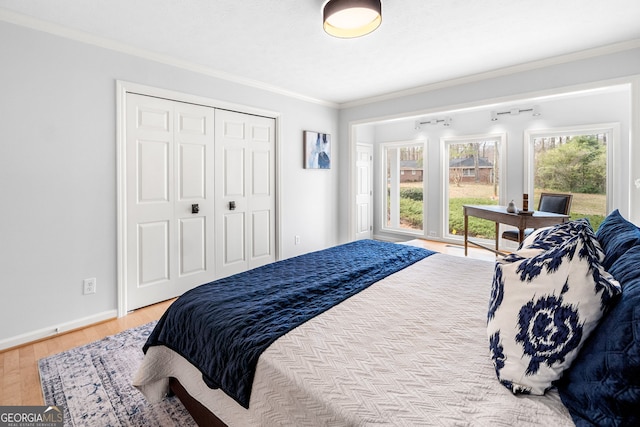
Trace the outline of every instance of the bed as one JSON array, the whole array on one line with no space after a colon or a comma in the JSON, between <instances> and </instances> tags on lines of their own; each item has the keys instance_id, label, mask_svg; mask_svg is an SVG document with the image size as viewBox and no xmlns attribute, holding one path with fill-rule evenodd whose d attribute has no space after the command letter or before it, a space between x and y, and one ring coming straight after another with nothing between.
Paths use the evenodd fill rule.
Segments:
<instances>
[{"instance_id":1,"label":"bed","mask_svg":"<svg viewBox=\"0 0 640 427\"><path fill-rule=\"evenodd\" d=\"M487 335L487 311L495 269L493 262L433 253L421 258L354 293L340 303L305 321L269 344L259 355L251 383L250 398L246 405L204 380L207 374L190 362L191 357L171 344L157 343L145 346L146 354L133 382L151 403L162 399L173 389L201 425L257 426L306 425L342 426L380 424L384 425L573 426L572 416L554 387L540 396L513 393L497 380L495 367L490 357Z\"/></svg>"}]
</instances>

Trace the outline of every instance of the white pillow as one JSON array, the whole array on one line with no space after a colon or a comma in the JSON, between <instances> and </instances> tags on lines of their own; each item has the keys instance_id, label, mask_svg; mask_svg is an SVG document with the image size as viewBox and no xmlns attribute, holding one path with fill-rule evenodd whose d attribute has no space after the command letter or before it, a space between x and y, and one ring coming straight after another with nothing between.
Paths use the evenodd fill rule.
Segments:
<instances>
[{"instance_id":1,"label":"white pillow","mask_svg":"<svg viewBox=\"0 0 640 427\"><path fill-rule=\"evenodd\" d=\"M621 291L619 283L603 269L600 263L602 252L590 226L583 223L560 227L556 236L549 229L537 234L539 240L531 239L526 246L496 263L489 309L487 330L490 343L491 355L499 381L514 393L544 394L571 364L577 355L584 341L596 326L603 314Z\"/></svg>"}]
</instances>

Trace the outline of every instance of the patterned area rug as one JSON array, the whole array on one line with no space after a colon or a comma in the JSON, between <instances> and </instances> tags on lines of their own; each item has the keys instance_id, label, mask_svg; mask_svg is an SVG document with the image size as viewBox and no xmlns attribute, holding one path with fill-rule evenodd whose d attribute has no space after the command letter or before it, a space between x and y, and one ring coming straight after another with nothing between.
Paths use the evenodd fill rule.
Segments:
<instances>
[{"instance_id":1,"label":"patterned area rug","mask_svg":"<svg viewBox=\"0 0 640 427\"><path fill-rule=\"evenodd\" d=\"M45 404L63 406L65 425L76 426L196 426L195 422L181 403L176 397L166 398L157 404L149 404L141 393L130 384L143 358L142 347L156 322L127 330L93 343L39 360L39 369Z\"/></svg>"}]
</instances>

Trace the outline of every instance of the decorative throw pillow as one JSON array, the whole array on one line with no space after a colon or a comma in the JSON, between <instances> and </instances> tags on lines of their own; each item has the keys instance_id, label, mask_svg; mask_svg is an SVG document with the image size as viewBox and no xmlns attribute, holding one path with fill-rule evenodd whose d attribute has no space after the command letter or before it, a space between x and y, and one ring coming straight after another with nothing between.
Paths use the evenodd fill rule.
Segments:
<instances>
[{"instance_id":1,"label":"decorative throw pillow","mask_svg":"<svg viewBox=\"0 0 640 427\"><path fill-rule=\"evenodd\" d=\"M526 238L522 243L518 252L528 249L543 250L548 250L565 242L581 233L587 233L589 236L589 240L593 240L594 237L592 228L587 218L582 218L553 226L537 229ZM588 241L593 250L599 252L599 257L603 257L604 253L600 246Z\"/></svg>"},{"instance_id":2,"label":"decorative throw pillow","mask_svg":"<svg viewBox=\"0 0 640 427\"><path fill-rule=\"evenodd\" d=\"M529 243L539 248L529 247L508 256L496 263L488 316L488 332L491 354L499 381L514 393L542 394L552 386L552 382L559 379L575 358L585 340L593 330L616 295L620 293L620 285L599 263L602 253L590 227L584 225L584 221L575 221L557 229L537 235L538 239Z\"/></svg>"},{"instance_id":3,"label":"decorative throw pillow","mask_svg":"<svg viewBox=\"0 0 640 427\"><path fill-rule=\"evenodd\" d=\"M586 342L572 366L557 384L561 399L570 412L576 425L640 426L640 267L640 246L634 246L622 255L613 265L610 270L614 277L619 280L623 290L618 302L605 317Z\"/></svg>"},{"instance_id":4,"label":"decorative throw pillow","mask_svg":"<svg viewBox=\"0 0 640 427\"><path fill-rule=\"evenodd\" d=\"M598 229L596 233L596 237L601 245L605 253L605 258L602 264L608 270L617 259L629 249L634 246L640 245L640 229L632 223L626 220L616 209L607 216Z\"/></svg>"}]
</instances>

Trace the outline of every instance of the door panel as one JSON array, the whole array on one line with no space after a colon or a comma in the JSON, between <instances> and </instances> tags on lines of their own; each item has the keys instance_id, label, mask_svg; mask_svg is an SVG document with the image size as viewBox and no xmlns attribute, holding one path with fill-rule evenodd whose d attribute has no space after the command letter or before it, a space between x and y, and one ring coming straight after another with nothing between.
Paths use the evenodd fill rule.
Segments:
<instances>
[{"instance_id":1,"label":"door panel","mask_svg":"<svg viewBox=\"0 0 640 427\"><path fill-rule=\"evenodd\" d=\"M136 175L137 179L138 199L138 203L153 202L169 202L169 181L170 177L169 152L169 141L157 141L139 140L137 143L137 154L138 170Z\"/></svg>"},{"instance_id":2,"label":"door panel","mask_svg":"<svg viewBox=\"0 0 640 427\"><path fill-rule=\"evenodd\" d=\"M227 198L232 197L239 197L243 198L245 195L245 154L244 156L245 149L242 147L233 147L231 148L224 148L224 155L223 153L224 162L223 169L224 173L221 178L224 182L223 186L224 190L223 197Z\"/></svg>"},{"instance_id":3,"label":"door panel","mask_svg":"<svg viewBox=\"0 0 640 427\"><path fill-rule=\"evenodd\" d=\"M251 196L264 196L269 197L271 189L271 166L272 162L270 158L270 151L253 151L252 165L253 173Z\"/></svg>"},{"instance_id":4,"label":"door panel","mask_svg":"<svg viewBox=\"0 0 640 427\"><path fill-rule=\"evenodd\" d=\"M227 119L223 123L223 134L225 138L230 139L245 140L245 124L242 117L233 117L236 113L229 112L231 115L226 115Z\"/></svg>"},{"instance_id":5,"label":"door panel","mask_svg":"<svg viewBox=\"0 0 640 427\"><path fill-rule=\"evenodd\" d=\"M180 170L181 174L180 181L180 196L181 200L187 200L204 199L206 186L206 172L205 168L206 160L206 153L207 147L203 144L183 144L180 144Z\"/></svg>"},{"instance_id":6,"label":"door panel","mask_svg":"<svg viewBox=\"0 0 640 427\"><path fill-rule=\"evenodd\" d=\"M251 138L248 142L251 159L249 170L251 187L249 192L251 196L248 202L248 209L251 215L249 226L251 251L249 257L249 268L253 268L275 261L275 121L271 119L249 116L248 120L251 131Z\"/></svg>"},{"instance_id":7,"label":"door panel","mask_svg":"<svg viewBox=\"0 0 640 427\"><path fill-rule=\"evenodd\" d=\"M180 273L182 276L205 271L207 266L206 261L206 225L204 216L203 217L189 218L180 220L180 234L179 239L181 247L180 250Z\"/></svg>"},{"instance_id":8,"label":"door panel","mask_svg":"<svg viewBox=\"0 0 640 427\"><path fill-rule=\"evenodd\" d=\"M357 144L356 155L356 174L357 179L356 186L356 239L363 239L372 238L372 220L373 216L372 203L372 161L373 149L371 145L367 144Z\"/></svg>"},{"instance_id":9,"label":"door panel","mask_svg":"<svg viewBox=\"0 0 640 427\"><path fill-rule=\"evenodd\" d=\"M183 134L187 133L191 133L195 135L206 135L206 116L199 114L191 114L183 112L180 112L179 119L178 131Z\"/></svg>"},{"instance_id":10,"label":"door panel","mask_svg":"<svg viewBox=\"0 0 640 427\"><path fill-rule=\"evenodd\" d=\"M154 104L156 105L139 105L136 110L137 114L135 119L137 128L144 131L151 131L170 132L170 111L165 105Z\"/></svg>"},{"instance_id":11,"label":"door panel","mask_svg":"<svg viewBox=\"0 0 640 427\"><path fill-rule=\"evenodd\" d=\"M214 186L208 182L212 180L214 128L214 109L138 95L127 94L125 150L126 176L126 268L127 310L134 309L177 296L198 285L213 280L215 267L213 241L213 225L214 207ZM192 211L192 205L198 205L198 209Z\"/></svg>"},{"instance_id":12,"label":"door panel","mask_svg":"<svg viewBox=\"0 0 640 427\"><path fill-rule=\"evenodd\" d=\"M369 213L370 207L368 203L361 203L357 205L358 214L357 212L358 218L358 226L357 233L361 235L368 235L370 227L369 220Z\"/></svg>"},{"instance_id":13,"label":"door panel","mask_svg":"<svg viewBox=\"0 0 640 427\"><path fill-rule=\"evenodd\" d=\"M226 111L218 111L216 115L216 186L219 199L216 224L217 235L222 237L216 242L216 250L222 252L223 256L218 258L216 273L219 278L275 261L275 187L274 183L275 165L275 120L251 115Z\"/></svg>"},{"instance_id":14,"label":"door panel","mask_svg":"<svg viewBox=\"0 0 640 427\"><path fill-rule=\"evenodd\" d=\"M263 211L254 211L252 219L252 231L254 229L252 247L252 258L257 259L263 257L269 257L271 254L271 247L270 243L272 238L270 234L271 212L272 211L267 210Z\"/></svg>"},{"instance_id":15,"label":"door panel","mask_svg":"<svg viewBox=\"0 0 640 427\"><path fill-rule=\"evenodd\" d=\"M170 280L169 271L169 261L170 257L169 250L170 241L169 236L169 225L168 221L159 221L159 222L140 224L138 226L138 266L139 278L138 282L139 286L157 285L162 282L165 283Z\"/></svg>"},{"instance_id":16,"label":"door panel","mask_svg":"<svg viewBox=\"0 0 640 427\"><path fill-rule=\"evenodd\" d=\"M178 266L176 281L176 288L180 293L206 282L212 281L215 277L215 258L213 225L215 212L215 202L213 181L215 124L214 109L190 104L174 103L175 121L175 131L176 154L179 158L176 169L178 195L174 208L175 221L180 225L177 248Z\"/></svg>"},{"instance_id":17,"label":"door panel","mask_svg":"<svg viewBox=\"0 0 640 427\"><path fill-rule=\"evenodd\" d=\"M245 214L241 213L229 213L224 215L224 230L223 234L224 250L224 267L229 269L235 266L242 271L246 268L245 245Z\"/></svg>"}]
</instances>

